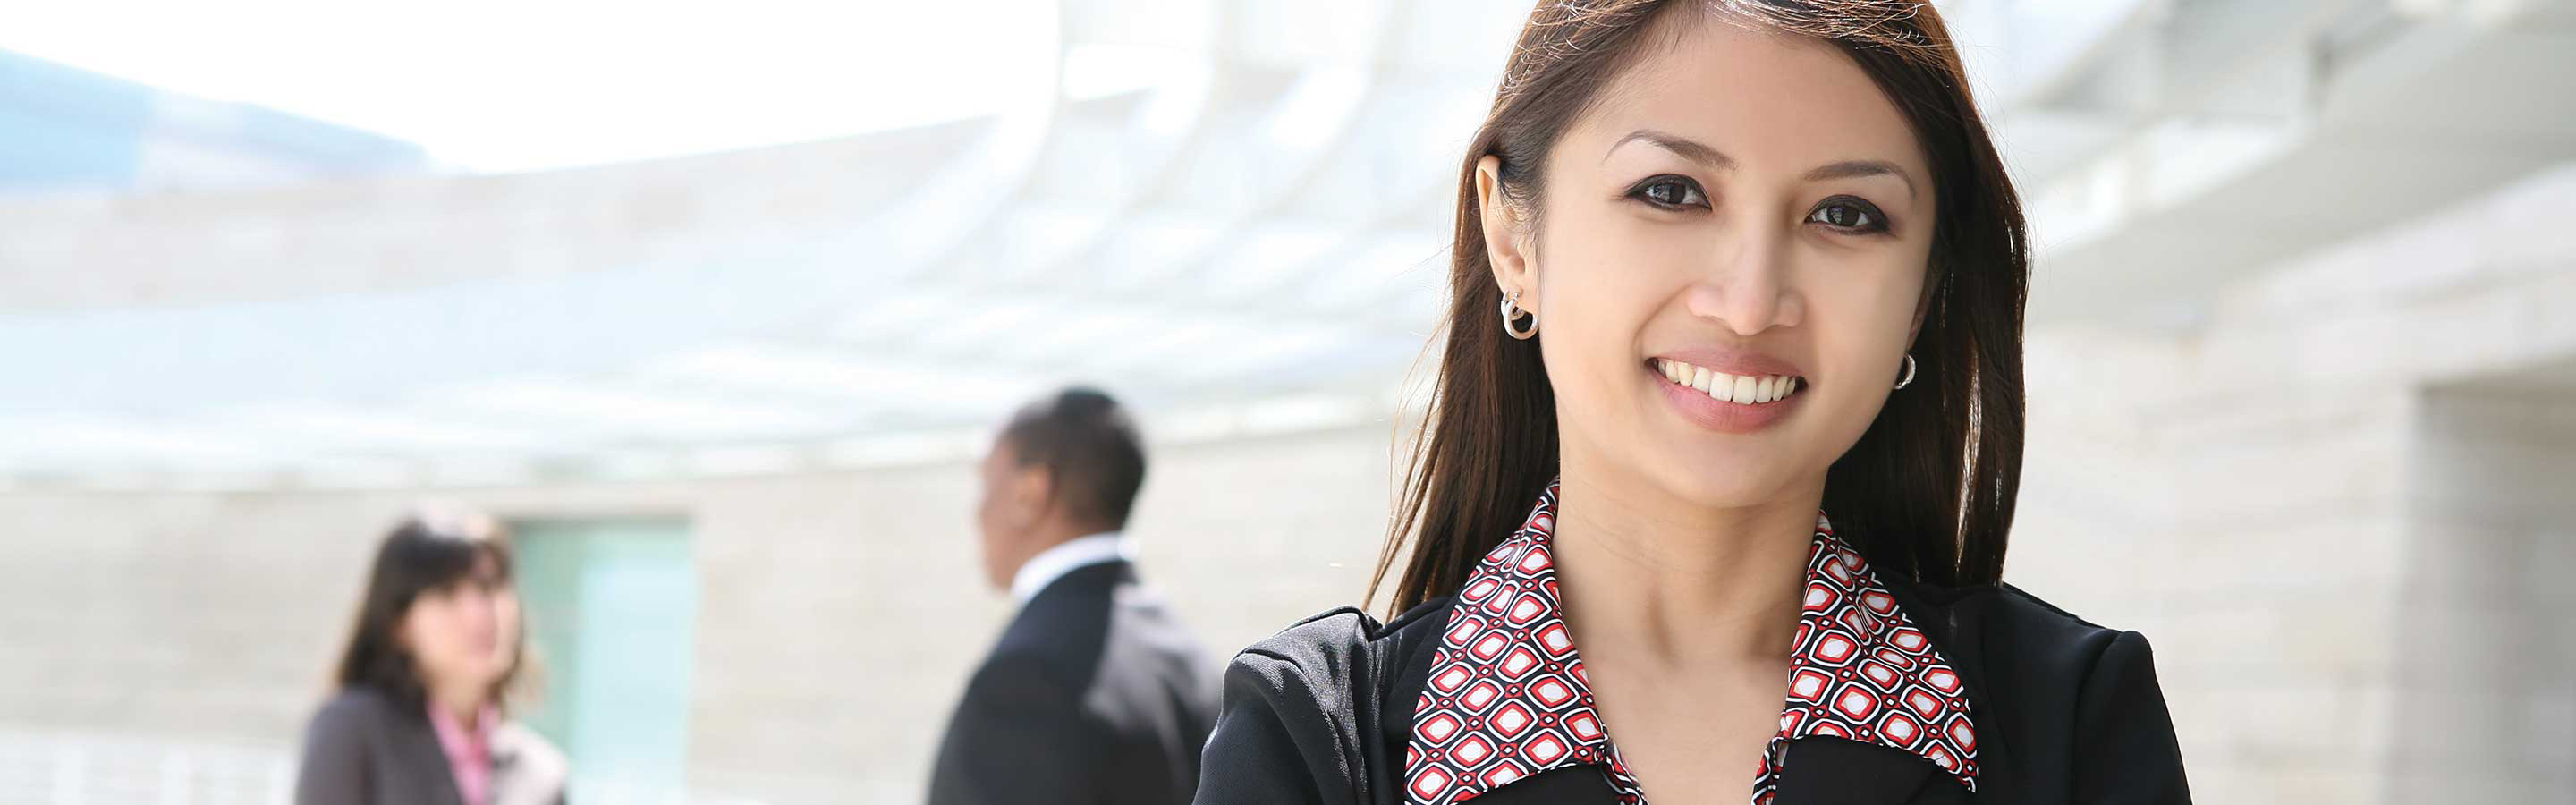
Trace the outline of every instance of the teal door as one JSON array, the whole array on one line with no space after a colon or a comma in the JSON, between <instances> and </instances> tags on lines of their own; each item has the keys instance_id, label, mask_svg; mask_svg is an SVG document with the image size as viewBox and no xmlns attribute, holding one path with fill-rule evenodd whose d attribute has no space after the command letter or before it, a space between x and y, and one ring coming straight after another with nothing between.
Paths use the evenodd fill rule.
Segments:
<instances>
[{"instance_id":1,"label":"teal door","mask_svg":"<svg viewBox=\"0 0 2576 805\"><path fill-rule=\"evenodd\" d=\"M697 592L686 521L677 518L530 520L513 522L521 598L542 691L534 709L521 713L527 724L563 748L572 764L577 788L617 797L674 794L683 790Z\"/></svg>"}]
</instances>

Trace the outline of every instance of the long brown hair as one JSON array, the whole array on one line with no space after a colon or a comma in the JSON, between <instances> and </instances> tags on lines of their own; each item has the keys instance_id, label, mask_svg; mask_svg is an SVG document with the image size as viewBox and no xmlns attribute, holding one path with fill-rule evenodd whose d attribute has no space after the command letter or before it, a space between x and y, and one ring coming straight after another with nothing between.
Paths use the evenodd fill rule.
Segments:
<instances>
[{"instance_id":1,"label":"long brown hair","mask_svg":"<svg viewBox=\"0 0 2576 805\"><path fill-rule=\"evenodd\" d=\"M1667 14L1690 9L1829 43L1852 58L1902 113L1930 161L1939 200L1928 277L1932 302L1913 347L1918 381L1890 399L1860 439L1829 467L1823 503L1837 527L1883 573L1944 586L1993 584L2000 576L2019 478L2023 432L2022 326L2028 281L2027 236L2020 204L1974 104L1949 33L1928 1L1910 0L1545 0L1532 13L1506 66L1495 101L1467 151L1460 173L1446 333L1429 412L1416 437L1397 512L1371 584L1371 598L1401 561L1391 609L1400 612L1456 589L1483 554L1510 534L1559 467L1554 395L1536 341L1513 340L1504 334L1476 194L1477 164L1486 155L1498 157L1500 191L1516 205L1536 213L1545 156L1568 126L1594 103L1600 90L1647 49Z\"/></svg>"}]
</instances>

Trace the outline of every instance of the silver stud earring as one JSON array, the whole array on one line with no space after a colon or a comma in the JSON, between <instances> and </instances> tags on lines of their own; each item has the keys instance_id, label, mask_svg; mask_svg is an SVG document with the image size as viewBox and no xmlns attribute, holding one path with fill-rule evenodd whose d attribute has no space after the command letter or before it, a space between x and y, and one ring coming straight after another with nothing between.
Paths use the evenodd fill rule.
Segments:
<instances>
[{"instance_id":1,"label":"silver stud earring","mask_svg":"<svg viewBox=\"0 0 2576 805\"><path fill-rule=\"evenodd\" d=\"M1911 383L1915 377L1916 369L1916 361L1909 352L1904 355L1904 372L1901 378L1894 384L1894 388L1901 390Z\"/></svg>"},{"instance_id":2,"label":"silver stud earring","mask_svg":"<svg viewBox=\"0 0 2576 805\"><path fill-rule=\"evenodd\" d=\"M1528 313L1518 308L1516 302L1520 292L1515 289L1502 302L1499 309L1506 333L1516 340L1526 340L1534 336L1538 330L1537 319L1534 313ZM1520 328L1517 323L1526 313L1529 323L1526 329Z\"/></svg>"}]
</instances>

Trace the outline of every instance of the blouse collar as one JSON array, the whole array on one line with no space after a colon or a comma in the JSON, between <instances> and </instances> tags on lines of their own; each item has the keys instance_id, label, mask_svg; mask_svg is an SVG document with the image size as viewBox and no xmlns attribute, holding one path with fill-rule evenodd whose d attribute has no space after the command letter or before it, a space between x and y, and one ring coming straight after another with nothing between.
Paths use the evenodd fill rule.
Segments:
<instances>
[{"instance_id":1,"label":"blouse collar","mask_svg":"<svg viewBox=\"0 0 2576 805\"><path fill-rule=\"evenodd\" d=\"M1642 803L1642 794L1608 737L1562 614L1551 545L1558 486L1552 481L1520 528L1483 557L1456 595L1416 710L1403 775L1408 803L1453 803L1542 772L1572 765L1600 765L1623 803ZM1767 803L1775 790L1789 740L1822 735L1888 746L1919 756L1975 790L1976 741L1961 677L1906 615L1857 550L1841 542L1820 510L1811 544L1779 733L1768 743L1753 780L1752 803Z\"/></svg>"}]
</instances>

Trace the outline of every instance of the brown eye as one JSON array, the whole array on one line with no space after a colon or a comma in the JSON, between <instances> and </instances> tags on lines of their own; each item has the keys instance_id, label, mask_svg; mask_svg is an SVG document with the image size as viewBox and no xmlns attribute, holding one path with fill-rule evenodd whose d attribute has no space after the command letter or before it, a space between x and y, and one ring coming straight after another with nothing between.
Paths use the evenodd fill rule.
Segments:
<instances>
[{"instance_id":1,"label":"brown eye","mask_svg":"<svg viewBox=\"0 0 2576 805\"><path fill-rule=\"evenodd\" d=\"M1836 229L1859 232L1885 231L1886 225L1884 217L1876 208L1863 201L1846 197L1829 200L1815 208L1805 220L1809 222L1822 224Z\"/></svg>"},{"instance_id":2,"label":"brown eye","mask_svg":"<svg viewBox=\"0 0 2576 805\"><path fill-rule=\"evenodd\" d=\"M1685 178L1667 175L1651 178L1635 187L1629 195L1660 207L1671 208L1690 206L1705 206L1707 202L1703 194L1696 184Z\"/></svg>"}]
</instances>

